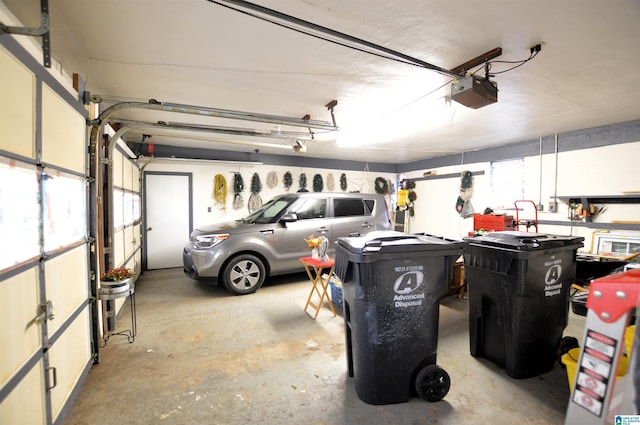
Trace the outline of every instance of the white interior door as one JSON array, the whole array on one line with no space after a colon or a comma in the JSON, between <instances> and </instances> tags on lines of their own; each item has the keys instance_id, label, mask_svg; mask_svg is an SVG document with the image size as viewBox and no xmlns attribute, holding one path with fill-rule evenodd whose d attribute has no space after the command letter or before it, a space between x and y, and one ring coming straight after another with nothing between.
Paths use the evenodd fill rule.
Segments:
<instances>
[{"instance_id":1,"label":"white interior door","mask_svg":"<svg viewBox=\"0 0 640 425\"><path fill-rule=\"evenodd\" d=\"M145 174L146 249L147 269L173 268L182 266L182 252L191 231L191 174L177 173L156 173L150 172Z\"/></svg>"}]
</instances>

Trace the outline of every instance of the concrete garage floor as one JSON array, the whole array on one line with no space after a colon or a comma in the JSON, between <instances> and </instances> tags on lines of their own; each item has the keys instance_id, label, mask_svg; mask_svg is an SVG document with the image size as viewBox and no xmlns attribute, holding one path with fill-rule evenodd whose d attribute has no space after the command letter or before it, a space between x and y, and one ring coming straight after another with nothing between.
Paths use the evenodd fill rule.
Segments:
<instances>
[{"instance_id":1,"label":"concrete garage floor","mask_svg":"<svg viewBox=\"0 0 640 425\"><path fill-rule=\"evenodd\" d=\"M405 403L386 405L369 405L360 400L355 391L354 379L347 376L343 319L340 315L334 318L328 308L322 308L316 321L302 310L311 287L306 274L273 278L254 295L232 296L221 287L191 280L179 268L145 272L138 281L136 292L138 334L133 344L120 336L113 336L102 351L102 362L92 368L63 424L213 424L218 425L255 423L268 424L483 424L488 423L563 424L569 395L566 372L558 365L542 376L517 380L509 377L503 369L486 360L469 356L467 301L453 296L441 300L438 349L438 363L451 377L451 390L442 401L431 404L416 397ZM570 313L570 323L564 334L582 339L584 318ZM128 307L118 321L118 331L131 327Z\"/></svg>"}]
</instances>

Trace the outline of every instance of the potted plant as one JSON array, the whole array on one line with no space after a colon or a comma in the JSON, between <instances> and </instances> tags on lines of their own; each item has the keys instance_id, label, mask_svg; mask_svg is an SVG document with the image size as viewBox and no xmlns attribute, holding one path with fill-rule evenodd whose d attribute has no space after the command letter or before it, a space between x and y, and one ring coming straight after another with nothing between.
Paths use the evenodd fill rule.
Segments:
<instances>
[{"instance_id":1,"label":"potted plant","mask_svg":"<svg viewBox=\"0 0 640 425\"><path fill-rule=\"evenodd\" d=\"M116 282L123 283L127 282L133 275L132 271L128 269L124 268L116 268L107 271L101 275L100 281L105 282Z\"/></svg>"},{"instance_id":2,"label":"potted plant","mask_svg":"<svg viewBox=\"0 0 640 425\"><path fill-rule=\"evenodd\" d=\"M128 294L130 290L130 279L133 275L131 270L124 268L116 268L114 269L108 270L100 275L100 286L98 292L102 299L111 300L115 298L119 298Z\"/></svg>"}]
</instances>

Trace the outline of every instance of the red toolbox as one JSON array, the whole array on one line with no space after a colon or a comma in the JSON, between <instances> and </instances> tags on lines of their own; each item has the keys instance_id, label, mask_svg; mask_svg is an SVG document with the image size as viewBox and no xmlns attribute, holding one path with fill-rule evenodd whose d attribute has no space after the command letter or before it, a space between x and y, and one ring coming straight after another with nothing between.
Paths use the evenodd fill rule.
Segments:
<instances>
[{"instance_id":1,"label":"red toolbox","mask_svg":"<svg viewBox=\"0 0 640 425\"><path fill-rule=\"evenodd\" d=\"M515 230L514 224L514 220L513 216L509 215L479 214L474 214L474 231L477 230L483 229L487 231L494 231Z\"/></svg>"}]
</instances>

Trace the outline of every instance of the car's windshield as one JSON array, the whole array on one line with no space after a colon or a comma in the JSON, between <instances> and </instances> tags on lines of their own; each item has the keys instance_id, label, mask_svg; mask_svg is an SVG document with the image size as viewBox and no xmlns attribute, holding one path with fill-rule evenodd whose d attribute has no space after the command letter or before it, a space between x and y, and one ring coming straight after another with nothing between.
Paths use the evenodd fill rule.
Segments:
<instances>
[{"instance_id":1,"label":"car's windshield","mask_svg":"<svg viewBox=\"0 0 640 425\"><path fill-rule=\"evenodd\" d=\"M294 197L284 197L270 200L253 213L243 219L245 222L252 223L257 223L261 224L274 222L281 214L296 198Z\"/></svg>"}]
</instances>

